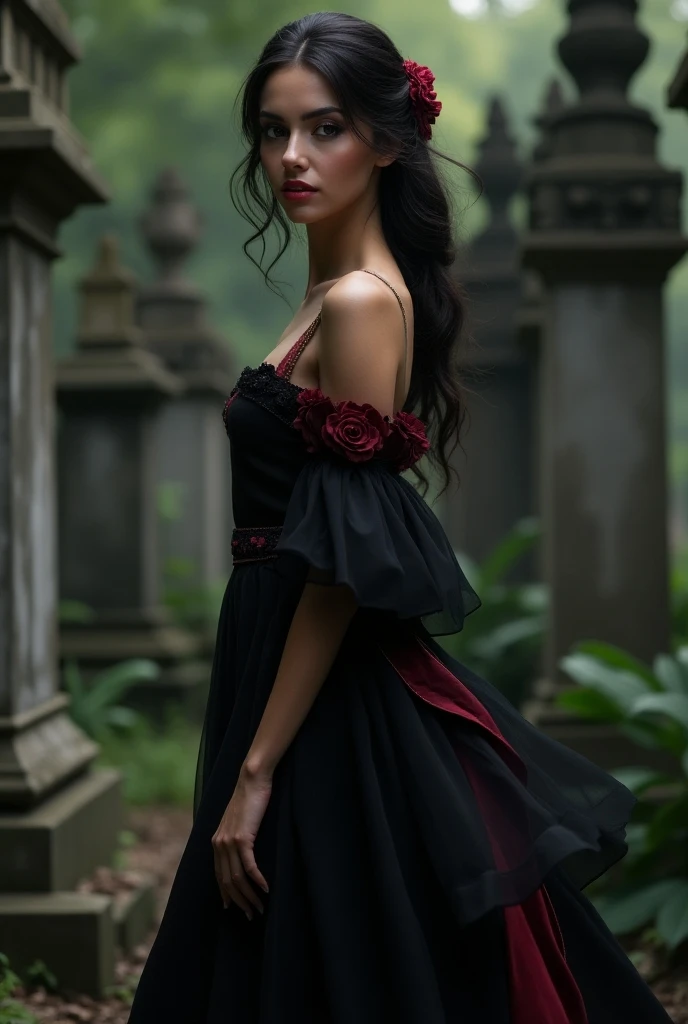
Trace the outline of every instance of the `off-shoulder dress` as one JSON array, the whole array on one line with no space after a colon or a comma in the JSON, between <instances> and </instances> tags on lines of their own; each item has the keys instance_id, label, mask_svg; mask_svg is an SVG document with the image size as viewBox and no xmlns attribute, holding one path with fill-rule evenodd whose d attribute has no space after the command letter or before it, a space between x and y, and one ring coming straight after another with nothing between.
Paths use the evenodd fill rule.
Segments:
<instances>
[{"instance_id":1,"label":"off-shoulder dress","mask_svg":"<svg viewBox=\"0 0 688 1024\"><path fill-rule=\"evenodd\" d=\"M383 417L371 406L330 402L326 394L291 383L291 371L319 323L320 313L278 368L265 363L243 369L223 409L231 455L234 566L222 601L209 695L198 759L194 820L157 936L140 979L129 1018L130 1024L565 1024L664 1024L671 1020L581 890L623 856L634 796L612 776L528 723L495 686L446 653L434 637L456 631L480 605L434 512L402 473L428 448L423 424L408 414ZM224 910L216 881L211 840L230 798L272 687L292 617L308 575L324 583L348 584L359 605L334 662L302 726L275 770L271 798L257 837L255 858L269 885L264 915L245 916L233 903Z\"/></svg>"}]
</instances>

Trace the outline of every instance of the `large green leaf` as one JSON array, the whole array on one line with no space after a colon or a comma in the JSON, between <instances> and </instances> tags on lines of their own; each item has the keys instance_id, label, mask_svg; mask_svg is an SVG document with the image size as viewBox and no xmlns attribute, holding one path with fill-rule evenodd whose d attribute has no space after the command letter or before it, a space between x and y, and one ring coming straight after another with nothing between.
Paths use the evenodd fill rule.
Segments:
<instances>
[{"instance_id":1,"label":"large green leaf","mask_svg":"<svg viewBox=\"0 0 688 1024\"><path fill-rule=\"evenodd\" d=\"M674 889L675 879L663 879L632 891L615 894L605 894L595 899L595 906L612 932L618 935L624 935L632 932L654 920L659 910Z\"/></svg>"},{"instance_id":2,"label":"large green leaf","mask_svg":"<svg viewBox=\"0 0 688 1024\"><path fill-rule=\"evenodd\" d=\"M660 693L641 696L634 698L629 714L634 717L645 714L662 714L677 722L688 732L688 695L675 693Z\"/></svg>"},{"instance_id":3,"label":"large green leaf","mask_svg":"<svg viewBox=\"0 0 688 1024\"><path fill-rule=\"evenodd\" d=\"M505 574L533 545L540 535L540 528L538 520L534 517L525 517L517 522L502 540L495 547L481 565L481 580L483 588L491 586L501 579Z\"/></svg>"},{"instance_id":4,"label":"large green leaf","mask_svg":"<svg viewBox=\"0 0 688 1024\"><path fill-rule=\"evenodd\" d=\"M650 695L646 681L632 671L610 667L592 655L580 652L566 655L559 660L559 667L575 681L585 686L594 688L614 701L628 714L635 700L644 695Z\"/></svg>"},{"instance_id":5,"label":"large green leaf","mask_svg":"<svg viewBox=\"0 0 688 1024\"><path fill-rule=\"evenodd\" d=\"M117 664L101 672L93 679L91 687L85 696L84 701L91 715L95 714L117 702L123 694L139 682L153 680L159 677L160 667L154 662L148 659L130 659Z\"/></svg>"},{"instance_id":6,"label":"large green leaf","mask_svg":"<svg viewBox=\"0 0 688 1024\"><path fill-rule=\"evenodd\" d=\"M611 774L636 795L640 795L648 789L654 786L673 784L676 780L667 774L643 767L628 766L615 769Z\"/></svg>"},{"instance_id":7,"label":"large green leaf","mask_svg":"<svg viewBox=\"0 0 688 1024\"><path fill-rule=\"evenodd\" d=\"M688 937L688 880L677 878L674 882L674 886L668 894L658 912L656 924L657 929L669 948L673 950L684 940Z\"/></svg>"},{"instance_id":8,"label":"large green leaf","mask_svg":"<svg viewBox=\"0 0 688 1024\"><path fill-rule=\"evenodd\" d=\"M583 653L588 654L602 661L610 667L626 670L644 679L650 689L655 690L659 689L657 682L650 667L642 661L618 646L602 641L591 639L580 641L573 646L571 653Z\"/></svg>"},{"instance_id":9,"label":"large green leaf","mask_svg":"<svg viewBox=\"0 0 688 1024\"><path fill-rule=\"evenodd\" d=\"M688 666L677 659L666 654L658 654L654 660L653 667L655 675L665 690L670 692L688 697Z\"/></svg>"},{"instance_id":10,"label":"large green leaf","mask_svg":"<svg viewBox=\"0 0 688 1024\"><path fill-rule=\"evenodd\" d=\"M684 843L688 837L688 792L684 791L681 795L661 805L657 810L649 824L647 832L647 848L651 850L672 842Z\"/></svg>"},{"instance_id":11,"label":"large green leaf","mask_svg":"<svg viewBox=\"0 0 688 1024\"><path fill-rule=\"evenodd\" d=\"M586 718L601 721L613 722L620 721L625 715L617 703L606 695L588 687L579 686L570 689L559 691L555 697L555 704Z\"/></svg>"}]
</instances>

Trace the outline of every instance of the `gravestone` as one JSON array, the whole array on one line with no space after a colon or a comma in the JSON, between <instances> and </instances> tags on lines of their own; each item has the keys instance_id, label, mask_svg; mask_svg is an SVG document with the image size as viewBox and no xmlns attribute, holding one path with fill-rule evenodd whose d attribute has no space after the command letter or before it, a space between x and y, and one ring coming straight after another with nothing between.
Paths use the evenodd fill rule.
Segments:
<instances>
[{"instance_id":1,"label":"gravestone","mask_svg":"<svg viewBox=\"0 0 688 1024\"><path fill-rule=\"evenodd\" d=\"M205 296L186 275L185 267L201 237L201 218L180 175L172 167L161 171L152 189L151 202L139 220L143 237L156 271L155 279L138 289L137 320L144 333L148 349L185 383L184 391L161 410L157 426L157 487L164 489L179 509L172 509L159 534L159 559L166 586L173 585L180 594L223 588L231 569L231 537L232 527L229 452L221 412L234 381L234 366L229 345L210 324ZM206 653L211 654L215 640L216 619L192 623L204 636ZM169 569L182 569L177 579Z\"/></svg>"},{"instance_id":2,"label":"gravestone","mask_svg":"<svg viewBox=\"0 0 688 1024\"><path fill-rule=\"evenodd\" d=\"M160 589L157 494L158 420L162 406L183 392L184 383L144 346L143 332L134 323L136 282L130 271L120 265L115 238L107 236L101 240L94 268L80 282L81 302L78 337L74 353L57 367L57 395L61 418L58 436L60 589L62 600L84 603L93 613L89 622L63 622L61 629L61 653L89 672L128 658L153 658L162 668L160 679L139 683L126 699L159 716L168 700L184 697L182 682L187 679L199 646L194 636L174 622L169 610L162 605Z\"/></svg>"},{"instance_id":3,"label":"gravestone","mask_svg":"<svg viewBox=\"0 0 688 1024\"><path fill-rule=\"evenodd\" d=\"M666 276L687 249L680 228L681 173L663 168L656 156L657 127L650 114L627 99L628 84L647 56L648 39L635 23L636 0L569 0L570 27L559 43L559 56L578 87L578 98L549 120L547 153L528 170L529 226L523 245L524 264L540 273L545 289L545 332L542 347L542 422L540 454L541 513L543 524L542 567L551 602L543 678L527 715L544 729L609 767L625 762L629 750L614 731L575 720L551 704L559 686L570 683L559 670L559 660L578 640L594 638L618 645L646 661L669 648L669 605L665 396L662 289Z\"/></svg>"},{"instance_id":4,"label":"gravestone","mask_svg":"<svg viewBox=\"0 0 688 1024\"><path fill-rule=\"evenodd\" d=\"M57 592L55 508L52 286L51 262L61 254L56 239L61 223L83 204L101 203L108 197L105 184L92 165L84 142L69 120L67 74L80 55L58 0L13 0L0 6L0 948L20 974L37 958L43 959L62 984L100 995L114 980L114 957L117 928L112 897L74 890L77 882L100 865L110 864L123 822L120 773L92 767L99 749L70 718L68 697L59 690L57 663Z\"/></svg>"}]
</instances>

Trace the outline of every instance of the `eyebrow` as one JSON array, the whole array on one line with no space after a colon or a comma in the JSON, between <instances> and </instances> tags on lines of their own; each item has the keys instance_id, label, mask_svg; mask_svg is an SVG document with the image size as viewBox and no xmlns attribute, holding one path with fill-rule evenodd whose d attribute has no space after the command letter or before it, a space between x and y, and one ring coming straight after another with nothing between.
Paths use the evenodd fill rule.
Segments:
<instances>
[{"instance_id":1,"label":"eyebrow","mask_svg":"<svg viewBox=\"0 0 688 1024\"><path fill-rule=\"evenodd\" d=\"M344 113L342 109L336 106L325 106L309 112L302 114L300 119L303 121L334 112L342 114ZM260 110L259 116L274 119L280 121L286 120L281 115L264 110Z\"/></svg>"}]
</instances>

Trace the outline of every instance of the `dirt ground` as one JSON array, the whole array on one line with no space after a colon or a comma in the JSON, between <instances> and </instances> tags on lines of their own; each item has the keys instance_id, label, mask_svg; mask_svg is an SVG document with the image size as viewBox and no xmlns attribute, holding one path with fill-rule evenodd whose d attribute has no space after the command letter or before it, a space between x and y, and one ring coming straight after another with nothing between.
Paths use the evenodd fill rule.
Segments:
<instances>
[{"instance_id":1,"label":"dirt ground","mask_svg":"<svg viewBox=\"0 0 688 1024\"><path fill-rule=\"evenodd\" d=\"M128 852L128 867L132 872L143 871L151 873L159 879L157 894L157 916L160 921L172 880L189 832L191 821L190 812L167 808L147 808L131 812L128 827L138 836L138 842ZM39 988L29 993L20 993L21 1002L31 1009L41 1024L127 1024L131 996L150 948L151 936L148 941L137 948L131 957L119 959L116 971L116 992L106 1000L96 1001L86 996L65 999ZM674 1024L688 1024L688 952L673 966L650 946L626 942L626 947L631 953L640 972L646 977L665 1006Z\"/></svg>"}]
</instances>

